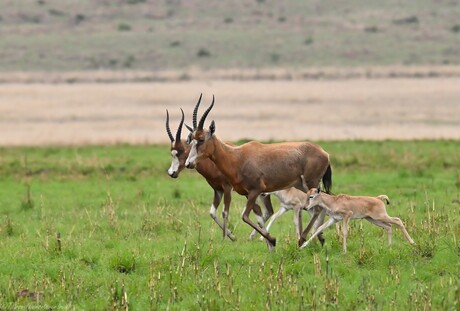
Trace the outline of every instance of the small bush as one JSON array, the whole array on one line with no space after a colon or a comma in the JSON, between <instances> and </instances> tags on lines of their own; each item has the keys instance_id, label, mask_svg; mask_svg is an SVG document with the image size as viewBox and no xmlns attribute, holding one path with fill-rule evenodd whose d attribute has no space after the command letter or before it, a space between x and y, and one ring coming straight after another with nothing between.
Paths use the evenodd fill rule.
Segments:
<instances>
[{"instance_id":1,"label":"small bush","mask_svg":"<svg viewBox=\"0 0 460 311\"><path fill-rule=\"evenodd\" d=\"M128 55L125 59L122 64L122 67L127 68L131 68L136 60L136 58L132 55Z\"/></svg>"},{"instance_id":2,"label":"small bush","mask_svg":"<svg viewBox=\"0 0 460 311\"><path fill-rule=\"evenodd\" d=\"M56 9L49 9L48 12L50 15L55 16L64 16L65 14L64 12Z\"/></svg>"},{"instance_id":3,"label":"small bush","mask_svg":"<svg viewBox=\"0 0 460 311\"><path fill-rule=\"evenodd\" d=\"M369 27L365 27L364 30L367 33L375 33L379 32L379 28L376 26L367 26Z\"/></svg>"},{"instance_id":4,"label":"small bush","mask_svg":"<svg viewBox=\"0 0 460 311\"><path fill-rule=\"evenodd\" d=\"M120 272L120 273L129 274L135 271L136 265L135 259L134 256L126 255L127 254L120 256L120 255L111 259L110 266L113 270Z\"/></svg>"},{"instance_id":5,"label":"small bush","mask_svg":"<svg viewBox=\"0 0 460 311\"><path fill-rule=\"evenodd\" d=\"M200 48L197 53L197 56L200 57L210 57L211 55L210 51L207 50L203 48Z\"/></svg>"},{"instance_id":6,"label":"small bush","mask_svg":"<svg viewBox=\"0 0 460 311\"><path fill-rule=\"evenodd\" d=\"M118 31L131 31L131 29L132 29L130 25L126 23L119 23L118 26Z\"/></svg>"},{"instance_id":7,"label":"small bush","mask_svg":"<svg viewBox=\"0 0 460 311\"><path fill-rule=\"evenodd\" d=\"M393 23L397 25L412 24L418 24L419 22L419 20L417 16L411 16L403 18L393 20Z\"/></svg>"},{"instance_id":8,"label":"small bush","mask_svg":"<svg viewBox=\"0 0 460 311\"><path fill-rule=\"evenodd\" d=\"M170 47L177 47L181 45L181 42L177 40L174 41L173 40L170 44Z\"/></svg>"},{"instance_id":9,"label":"small bush","mask_svg":"<svg viewBox=\"0 0 460 311\"><path fill-rule=\"evenodd\" d=\"M145 0L127 0L125 1L129 4L135 4L144 3L147 1Z\"/></svg>"},{"instance_id":10,"label":"small bush","mask_svg":"<svg viewBox=\"0 0 460 311\"><path fill-rule=\"evenodd\" d=\"M270 56L270 58L273 63L277 63L280 59L281 56L279 55L281 54L273 53Z\"/></svg>"},{"instance_id":11,"label":"small bush","mask_svg":"<svg viewBox=\"0 0 460 311\"><path fill-rule=\"evenodd\" d=\"M451 31L455 33L459 33L460 31L460 24L455 24L457 25L452 26Z\"/></svg>"},{"instance_id":12,"label":"small bush","mask_svg":"<svg viewBox=\"0 0 460 311\"><path fill-rule=\"evenodd\" d=\"M76 14L74 18L75 23L78 24L84 21L85 21L86 17L84 14Z\"/></svg>"},{"instance_id":13,"label":"small bush","mask_svg":"<svg viewBox=\"0 0 460 311\"><path fill-rule=\"evenodd\" d=\"M304 43L305 45L309 45L313 44L313 38L311 37L309 37L305 39Z\"/></svg>"}]
</instances>

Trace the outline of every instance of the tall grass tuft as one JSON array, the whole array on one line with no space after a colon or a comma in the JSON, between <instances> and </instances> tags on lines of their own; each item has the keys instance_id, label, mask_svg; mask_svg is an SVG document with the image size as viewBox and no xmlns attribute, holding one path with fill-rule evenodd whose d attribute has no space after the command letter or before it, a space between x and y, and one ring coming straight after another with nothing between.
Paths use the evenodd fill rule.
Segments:
<instances>
[{"instance_id":1,"label":"tall grass tuft","mask_svg":"<svg viewBox=\"0 0 460 311\"><path fill-rule=\"evenodd\" d=\"M32 199L31 188L29 183L25 183L26 189L24 197L21 203L21 209L24 210L28 210L33 209L34 205L34 201Z\"/></svg>"}]
</instances>

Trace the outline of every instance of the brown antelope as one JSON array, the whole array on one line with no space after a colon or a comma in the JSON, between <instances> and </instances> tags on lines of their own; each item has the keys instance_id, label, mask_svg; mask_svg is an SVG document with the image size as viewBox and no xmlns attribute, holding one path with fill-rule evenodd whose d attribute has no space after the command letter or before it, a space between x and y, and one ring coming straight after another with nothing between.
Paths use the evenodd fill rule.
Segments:
<instances>
[{"instance_id":1,"label":"brown antelope","mask_svg":"<svg viewBox=\"0 0 460 311\"><path fill-rule=\"evenodd\" d=\"M350 219L365 219L374 224L387 230L389 243L391 246L392 240L392 224L397 225L401 230L410 244L415 244L400 219L396 217L390 217L387 213L384 202L390 204L389 198L385 195L380 195L376 197L340 195L334 196L329 194L321 193L320 189L313 188L308 191L309 201L308 209L320 207L325 210L330 216L329 220L318 228L313 234L310 239L303 244L301 248L307 246L314 237L319 234L331 225L343 220L342 232L343 238L343 253L347 252L346 239L348 231L348 224Z\"/></svg>"},{"instance_id":2,"label":"brown antelope","mask_svg":"<svg viewBox=\"0 0 460 311\"><path fill-rule=\"evenodd\" d=\"M269 144L264 144L254 141L238 146L232 146L223 142L215 134L215 124L213 120L208 130L203 129L205 120L214 103L214 96L213 101L209 108L205 111L192 135L191 150L186 162L186 167L191 167L207 158L211 159L222 173L227 177L236 192L247 197L247 202L241 218L266 239L269 250L272 251L276 245L276 238L272 237L264 227L264 223L258 218L258 227L249 219L250 211L254 210L257 197L262 193L275 191L295 187L305 192L301 176L304 177L306 186L310 188L317 187L322 180L328 192L332 184L332 173L328 154L319 146L309 142L289 142ZM319 214L315 213L302 236L307 234ZM196 124L198 103L194 111L193 120ZM303 240L298 241L302 246Z\"/></svg>"},{"instance_id":3,"label":"brown antelope","mask_svg":"<svg viewBox=\"0 0 460 311\"><path fill-rule=\"evenodd\" d=\"M223 231L224 237L227 236L234 242L236 239L232 232L227 229L229 206L230 208L232 186L224 175L219 171L214 163L210 159L199 162L195 168L206 180L209 185L214 189L214 197L210 212L211 217L219 226ZM185 162L189 154L191 146L181 139L181 132L184 121L184 114L181 108L182 114L182 118L176 133L176 137L174 139L169 126L169 113L167 110L166 126L166 130L171 142L171 150L172 162L168 172L169 176L173 178L177 178L180 172L185 166ZM265 209L263 216L260 210L260 207L256 206L256 213L266 221L273 214L273 210L270 199L271 198L267 197L262 199ZM224 209L222 214L223 222L217 217L217 209L223 197L224 201Z\"/></svg>"}]
</instances>

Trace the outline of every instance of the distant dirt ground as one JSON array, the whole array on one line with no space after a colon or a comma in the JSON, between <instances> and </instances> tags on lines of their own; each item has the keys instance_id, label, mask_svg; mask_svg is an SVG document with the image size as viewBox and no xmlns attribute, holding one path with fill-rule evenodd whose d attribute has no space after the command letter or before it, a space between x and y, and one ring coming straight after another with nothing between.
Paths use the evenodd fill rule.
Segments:
<instances>
[{"instance_id":1,"label":"distant dirt ground","mask_svg":"<svg viewBox=\"0 0 460 311\"><path fill-rule=\"evenodd\" d=\"M125 143L136 144L169 142L165 129L166 108L171 113L171 130L175 133L180 117L180 106L184 109L187 124L191 124L191 114L199 95L203 92L202 112L211 102L213 93L216 97L216 103L206 122L216 121L217 135L228 142L246 138L258 140L338 140L361 139L379 140L388 139L460 139L460 77L442 78L438 77L418 79L395 78L367 79L276 81L233 81L223 80L146 83L122 83L30 84L0 84L0 146L76 145Z\"/></svg>"}]
</instances>

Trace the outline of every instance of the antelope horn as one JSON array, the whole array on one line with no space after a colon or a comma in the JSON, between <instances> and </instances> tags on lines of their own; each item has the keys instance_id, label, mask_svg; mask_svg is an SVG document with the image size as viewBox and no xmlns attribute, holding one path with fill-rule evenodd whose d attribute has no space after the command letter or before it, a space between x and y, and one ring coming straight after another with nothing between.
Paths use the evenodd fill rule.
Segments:
<instances>
[{"instance_id":1,"label":"antelope horn","mask_svg":"<svg viewBox=\"0 0 460 311\"><path fill-rule=\"evenodd\" d=\"M166 130L169 137L171 141L171 144L174 140L174 138L171 132L169 125L169 113L167 109L166 110L167 114L166 123Z\"/></svg>"},{"instance_id":2,"label":"antelope horn","mask_svg":"<svg viewBox=\"0 0 460 311\"><path fill-rule=\"evenodd\" d=\"M191 127L186 124L184 124L189 131L192 132L194 131L192 127Z\"/></svg>"},{"instance_id":3,"label":"antelope horn","mask_svg":"<svg viewBox=\"0 0 460 311\"><path fill-rule=\"evenodd\" d=\"M184 113L182 109L183 108L180 108L182 113L182 117L179 125L178 128L176 135L176 140L177 142L180 141L181 137L181 132L184 121Z\"/></svg>"},{"instance_id":4,"label":"antelope horn","mask_svg":"<svg viewBox=\"0 0 460 311\"><path fill-rule=\"evenodd\" d=\"M198 101L194 109L193 114L192 124L194 129L198 128L197 127L197 114L199 106L201 102L202 97L202 93L201 93Z\"/></svg>"},{"instance_id":5,"label":"antelope horn","mask_svg":"<svg viewBox=\"0 0 460 311\"><path fill-rule=\"evenodd\" d=\"M214 106L215 98L213 94L213 99L211 104L209 108L206 110L201 118L197 128L198 130L202 130L204 125L205 120L207 116L213 107Z\"/></svg>"}]
</instances>

